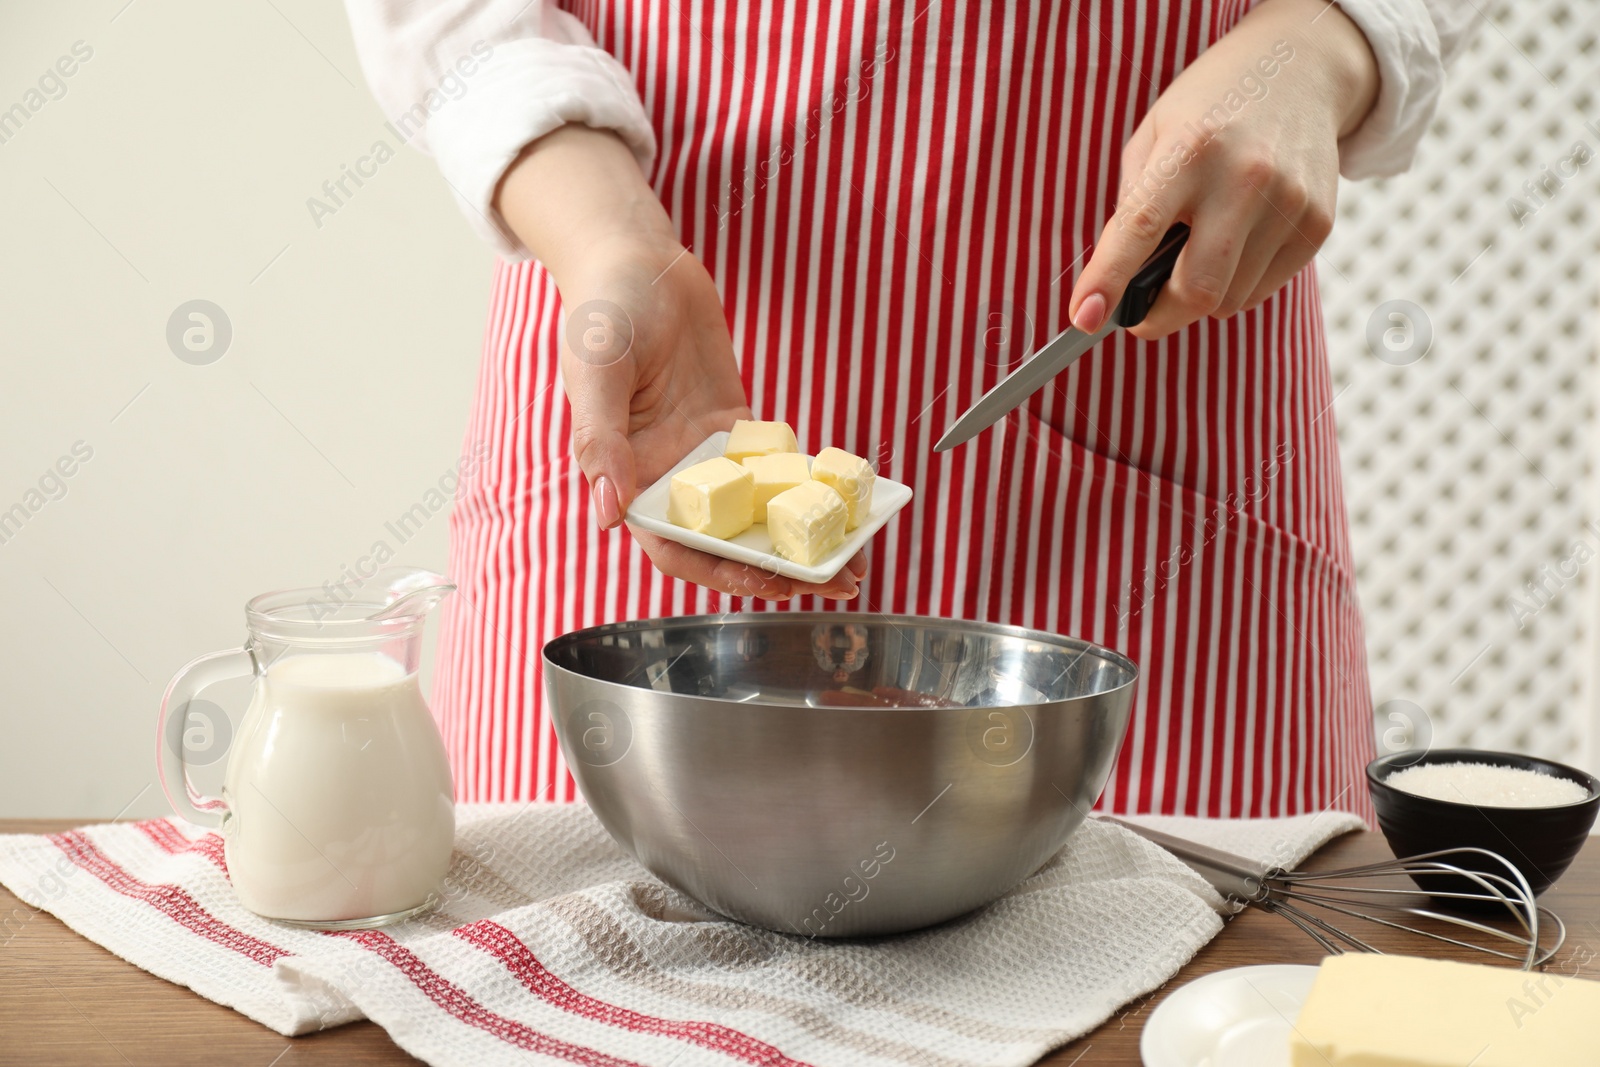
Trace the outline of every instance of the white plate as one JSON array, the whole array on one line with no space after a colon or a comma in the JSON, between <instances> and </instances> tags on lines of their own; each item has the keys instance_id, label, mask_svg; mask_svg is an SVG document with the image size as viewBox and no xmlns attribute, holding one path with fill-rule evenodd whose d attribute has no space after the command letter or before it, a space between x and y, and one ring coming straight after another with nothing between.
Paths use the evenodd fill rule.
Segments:
<instances>
[{"instance_id":1,"label":"white plate","mask_svg":"<svg viewBox=\"0 0 1600 1067\"><path fill-rule=\"evenodd\" d=\"M651 486L636 497L627 511L626 520L632 525L706 553L743 562L764 570L813 584L821 584L832 578L912 497L912 490L902 483L880 476L875 481L870 513L856 529L848 532L841 546L815 566L805 566L776 556L765 524L757 524L732 539L725 540L679 527L666 519L670 482L672 475L696 463L722 455L729 436L727 432L714 433Z\"/></svg>"},{"instance_id":2,"label":"white plate","mask_svg":"<svg viewBox=\"0 0 1600 1067\"><path fill-rule=\"evenodd\" d=\"M1224 970L1200 977L1175 991L1157 1007L1144 1026L1139 1050L1145 1067L1289 1067L1289 1041L1294 1022L1320 968L1304 965L1257 965Z\"/></svg>"}]
</instances>

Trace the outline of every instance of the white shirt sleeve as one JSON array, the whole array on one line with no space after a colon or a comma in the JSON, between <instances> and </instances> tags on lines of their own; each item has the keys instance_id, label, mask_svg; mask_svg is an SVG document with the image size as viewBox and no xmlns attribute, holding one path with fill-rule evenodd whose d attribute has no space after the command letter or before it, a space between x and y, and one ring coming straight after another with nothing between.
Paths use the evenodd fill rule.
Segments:
<instances>
[{"instance_id":1,"label":"white shirt sleeve","mask_svg":"<svg viewBox=\"0 0 1600 1067\"><path fill-rule=\"evenodd\" d=\"M423 0L345 0L361 66L394 133L403 141L433 155L473 226L503 255L522 260L530 254L491 205L500 177L526 145L568 122L615 130L632 149L642 168L648 169L656 152L655 136L631 76L623 66L597 46L582 23L549 0L469 0L445 4Z\"/></svg>"},{"instance_id":2,"label":"white shirt sleeve","mask_svg":"<svg viewBox=\"0 0 1600 1067\"><path fill-rule=\"evenodd\" d=\"M1360 127L1340 142L1340 170L1345 177L1353 179L1394 175L1408 169L1436 108L1442 87L1445 67L1466 46L1477 12L1470 0L1337 0L1342 11L1363 31L1377 61L1381 86L1374 107Z\"/></svg>"}]
</instances>

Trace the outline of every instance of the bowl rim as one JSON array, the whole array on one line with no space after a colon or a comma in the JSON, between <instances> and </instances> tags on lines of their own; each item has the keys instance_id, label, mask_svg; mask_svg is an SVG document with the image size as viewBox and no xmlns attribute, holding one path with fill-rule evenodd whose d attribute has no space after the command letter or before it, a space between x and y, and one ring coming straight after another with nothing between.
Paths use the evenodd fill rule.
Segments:
<instances>
[{"instance_id":1,"label":"bowl rim","mask_svg":"<svg viewBox=\"0 0 1600 1067\"><path fill-rule=\"evenodd\" d=\"M1093 654L1118 666L1128 674L1123 683L1099 692L1047 701L983 706L992 710L1029 707L1051 707L1114 694L1138 685L1141 670L1132 659L1112 649L1084 639L1006 624L930 616L873 612L791 611L743 611L730 613L675 616L614 622L579 629L551 638L541 648L541 660L546 672L556 672L589 682L654 693L660 697L676 697L749 707L749 702L729 698L654 691L576 672L552 660L552 650L581 641L622 633L722 625L752 625L760 623L874 622L923 626L934 624L973 633L1036 641ZM946 709L911 706L816 708L807 709L813 712L837 711L846 713L914 711L922 712L953 711L969 712L974 709L964 706Z\"/></svg>"},{"instance_id":2,"label":"bowl rim","mask_svg":"<svg viewBox=\"0 0 1600 1067\"><path fill-rule=\"evenodd\" d=\"M1414 750L1403 750L1378 756L1368 763L1366 771L1370 792L1381 788L1408 798L1411 802L1428 802L1466 811L1487 809L1499 812L1559 812L1600 804L1600 778L1580 768L1542 757L1508 751L1457 747L1425 750L1419 753ZM1527 769L1523 764L1533 763L1559 773L1555 775L1583 784L1589 793L1584 798L1564 804L1527 806L1506 806L1449 800L1412 793L1389 784L1387 778L1396 771L1426 763L1474 762L1497 766L1516 766ZM1395 766L1405 760L1404 766Z\"/></svg>"}]
</instances>

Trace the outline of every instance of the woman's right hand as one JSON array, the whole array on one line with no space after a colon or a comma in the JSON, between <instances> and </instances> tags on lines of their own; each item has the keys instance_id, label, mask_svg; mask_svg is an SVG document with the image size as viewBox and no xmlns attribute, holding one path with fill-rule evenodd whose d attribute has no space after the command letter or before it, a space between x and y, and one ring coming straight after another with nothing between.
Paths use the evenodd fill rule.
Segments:
<instances>
[{"instance_id":1,"label":"woman's right hand","mask_svg":"<svg viewBox=\"0 0 1600 1067\"><path fill-rule=\"evenodd\" d=\"M533 143L506 174L495 202L508 224L551 272L562 297L564 314L561 368L573 416L573 452L590 485L593 513L603 529L617 527L638 488L652 484L709 435L751 416L717 288L699 259L678 243L670 223L625 145L609 132L567 126ZM665 574L734 595L779 599L811 593L839 600L854 598L866 566L861 553L825 585L813 585L698 551L638 529L630 528L656 568Z\"/></svg>"}]
</instances>

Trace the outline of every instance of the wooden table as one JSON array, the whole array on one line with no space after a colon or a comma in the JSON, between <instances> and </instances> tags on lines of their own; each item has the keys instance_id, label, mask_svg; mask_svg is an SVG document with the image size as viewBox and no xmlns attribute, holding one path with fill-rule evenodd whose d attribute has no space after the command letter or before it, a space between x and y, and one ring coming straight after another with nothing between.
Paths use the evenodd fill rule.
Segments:
<instances>
[{"instance_id":1,"label":"wooden table","mask_svg":"<svg viewBox=\"0 0 1600 1067\"><path fill-rule=\"evenodd\" d=\"M46 912L36 914L0 888L0 920L12 917L0 937L0 1065L115 1065L178 1064L289 1067L300 1064L397 1064L418 1062L396 1047L381 1029L366 1021L310 1036L287 1040L238 1014L140 970L70 931ZM1170 991L1200 975L1230 967L1267 962L1316 963L1321 956L1312 940L1279 918L1250 910L1234 920L1163 988L1131 1004L1101 1028L1041 1061L1056 1067L1138 1066L1138 1039L1144 1020ZM1562 973L1600 978L1600 847L1591 845L1544 900L1569 924L1568 947L1554 965L1563 965ZM1351 834L1326 846L1308 866L1314 868L1352 865L1389 858L1389 850L1379 834ZM0 821L0 832L51 832L69 827L68 821ZM1416 947L1415 939L1396 934L1376 941L1380 947ZM1429 954L1450 955L1446 945Z\"/></svg>"}]
</instances>

